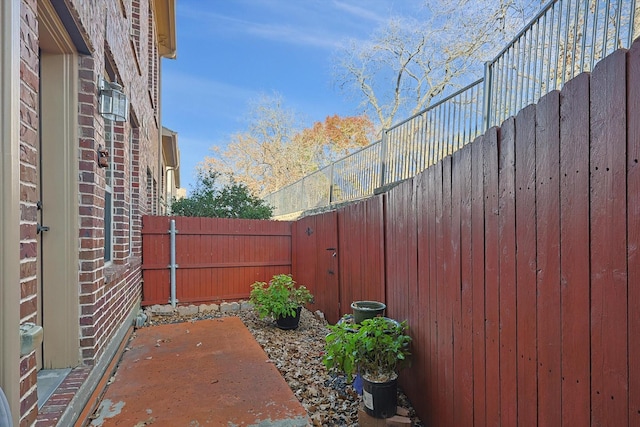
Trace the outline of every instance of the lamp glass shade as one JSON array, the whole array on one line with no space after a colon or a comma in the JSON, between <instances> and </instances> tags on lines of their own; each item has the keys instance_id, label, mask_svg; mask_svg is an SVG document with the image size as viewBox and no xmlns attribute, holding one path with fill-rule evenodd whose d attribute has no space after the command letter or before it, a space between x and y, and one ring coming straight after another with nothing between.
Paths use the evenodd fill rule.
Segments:
<instances>
[{"instance_id":1,"label":"lamp glass shade","mask_svg":"<svg viewBox=\"0 0 640 427\"><path fill-rule=\"evenodd\" d=\"M127 120L128 112L128 100L125 94L121 90L121 86L116 83L107 83L106 88L100 91L99 104L99 113L106 119L117 122L123 122Z\"/></svg>"}]
</instances>

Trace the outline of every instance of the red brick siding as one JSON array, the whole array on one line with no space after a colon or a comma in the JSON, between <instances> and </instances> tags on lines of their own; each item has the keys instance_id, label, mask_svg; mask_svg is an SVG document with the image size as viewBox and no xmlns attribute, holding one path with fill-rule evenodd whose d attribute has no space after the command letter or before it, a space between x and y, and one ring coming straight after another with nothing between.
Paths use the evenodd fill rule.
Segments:
<instances>
[{"instance_id":1,"label":"red brick siding","mask_svg":"<svg viewBox=\"0 0 640 427\"><path fill-rule=\"evenodd\" d=\"M37 4L35 0L23 1L21 12L20 50L21 54L20 69L21 78L20 87L21 100L20 105L20 257L20 285L21 289L20 312L21 322L36 322L37 306L37 250L38 252L36 229L38 214L36 204L38 196L37 191L38 176L37 171L38 147L38 91L39 87L38 64L38 25L36 16ZM20 362L20 426L32 425L37 415L36 364L35 353L22 358Z\"/></svg>"},{"instance_id":2,"label":"red brick siding","mask_svg":"<svg viewBox=\"0 0 640 427\"><path fill-rule=\"evenodd\" d=\"M140 4L140 0L132 0L131 4L132 8L131 23L131 38L137 55L140 56L141 26Z\"/></svg>"},{"instance_id":3,"label":"red brick siding","mask_svg":"<svg viewBox=\"0 0 640 427\"><path fill-rule=\"evenodd\" d=\"M81 246L82 250L80 279L81 291L81 349L83 361L91 366L100 357L108 341L139 298L140 274L139 270L141 213L140 202L144 207L149 196L140 194L140 164L156 169L158 150L158 130L154 122L148 119L156 114L149 101L146 73L140 74L136 67L131 67L131 57L139 54L139 63L143 66L158 59L149 60L143 52L136 52L129 40L130 29L137 25L135 20L148 18L137 13L134 6L128 20L121 17L116 4L106 5L108 31L106 40L101 44L98 39L94 46L107 46L106 52L97 50L90 62L83 65L80 75L90 77L88 84L93 90L87 98L79 97L81 102L86 98L88 105L81 109L89 114L87 118L88 127L95 130L95 141L85 141L87 164L90 170L82 169L81 197ZM116 123L114 127L113 218L113 262L105 267L103 260L104 234L104 171L96 167L94 155L98 144L103 144L103 119L94 111L97 107L97 89L94 82L103 74L105 58L114 66L115 72L131 102L131 115L138 118L143 124L143 130L134 129L133 148L129 147L129 134L132 130L132 122ZM98 36L101 32L95 30L104 20L86 18L89 24L86 33ZM134 228L131 233L134 247L130 252L130 223ZM81 17L94 6L77 12ZM129 158L129 152L134 155L133 162ZM146 148L139 150L142 143ZM133 215L131 222L128 215Z\"/></svg>"}]
</instances>

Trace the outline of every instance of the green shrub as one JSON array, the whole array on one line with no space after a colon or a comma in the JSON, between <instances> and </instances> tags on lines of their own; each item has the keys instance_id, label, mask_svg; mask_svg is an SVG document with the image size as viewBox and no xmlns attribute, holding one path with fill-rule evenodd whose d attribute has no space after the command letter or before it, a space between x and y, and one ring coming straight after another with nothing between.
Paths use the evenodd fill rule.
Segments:
<instances>
[{"instance_id":1,"label":"green shrub","mask_svg":"<svg viewBox=\"0 0 640 427\"><path fill-rule=\"evenodd\" d=\"M307 288L303 285L297 286L291 275L287 274L273 275L273 277L268 284L265 282L256 282L251 285L252 289L250 295L250 299L261 318L270 316L276 319L289 316L295 316L298 308L313 300L313 296Z\"/></svg>"},{"instance_id":2,"label":"green shrub","mask_svg":"<svg viewBox=\"0 0 640 427\"><path fill-rule=\"evenodd\" d=\"M409 348L411 337L404 332L408 329L406 322L400 322L384 317L377 317L370 319L366 319L360 324L350 323L344 320L333 326L329 326L330 332L326 337L325 352L323 362L329 371L345 373L350 382L357 371L370 381L379 382L385 382L394 378L402 362L410 355Z\"/></svg>"}]
</instances>

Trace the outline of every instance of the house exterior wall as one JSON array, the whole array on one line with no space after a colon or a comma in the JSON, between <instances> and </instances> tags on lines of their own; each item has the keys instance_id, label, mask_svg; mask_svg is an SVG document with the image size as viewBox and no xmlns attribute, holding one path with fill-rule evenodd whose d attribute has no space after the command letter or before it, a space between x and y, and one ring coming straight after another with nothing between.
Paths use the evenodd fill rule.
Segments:
<instances>
[{"instance_id":1,"label":"house exterior wall","mask_svg":"<svg viewBox=\"0 0 640 427\"><path fill-rule=\"evenodd\" d=\"M36 186L37 182L38 104L38 92L39 84L38 71L37 3L32 0L23 2L21 10L20 35L20 174L19 178L20 194L20 303L20 324L36 320L37 308L37 240L36 236L37 218L37 195ZM21 358L19 367L20 377L20 426L34 424L37 414L37 369L35 352L31 352Z\"/></svg>"},{"instance_id":2,"label":"house exterior wall","mask_svg":"<svg viewBox=\"0 0 640 427\"><path fill-rule=\"evenodd\" d=\"M158 204L157 184L161 182L159 81L160 62L155 14L159 8L175 8L173 0L114 0L92 1L10 0L1 4L0 17L2 55L0 63L0 84L2 99L0 128L2 156L0 206L2 210L0 293L0 342L2 349L0 368L0 384L9 401L15 426L34 426L38 417L37 396L37 374L40 362L45 368L79 367L100 369L113 354L110 350L137 310L141 296L141 216L150 213ZM74 124L73 166L67 174L76 189L67 205L77 211L77 226L64 231L74 242L78 252L63 254L77 269L67 284L49 284L42 264L41 242L51 236L37 231L41 216L38 203L47 185L40 159L42 111L44 101L41 96L44 69L42 58L56 42L42 24L45 14L53 14L50 20L74 44L77 51L63 57L73 59L73 67L61 68L76 89L75 98L60 108L68 108ZM130 102L128 121L111 124L99 114L99 83L103 77L121 84ZM56 358L54 345L47 348L47 339L64 333L56 321L43 323L42 310L52 313L58 310L63 324L68 313L79 313L71 319L79 337L65 344L65 356ZM35 349L21 356L15 338L20 326L28 322L43 326L45 337L44 357ZM105 261L105 209L112 211L112 254L110 261ZM98 165L98 150L107 146L109 135L113 136L110 171ZM112 190L112 208L106 204L107 184ZM65 286L63 296L48 286ZM19 162L9 160L19 152ZM18 118L19 127L10 121ZM51 298L57 298L53 308Z\"/></svg>"}]
</instances>

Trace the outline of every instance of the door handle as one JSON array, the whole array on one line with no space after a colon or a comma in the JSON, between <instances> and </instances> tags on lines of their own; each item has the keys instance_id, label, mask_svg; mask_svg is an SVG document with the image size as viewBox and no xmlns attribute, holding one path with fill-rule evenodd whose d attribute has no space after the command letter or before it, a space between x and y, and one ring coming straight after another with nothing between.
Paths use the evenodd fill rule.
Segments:
<instances>
[{"instance_id":1,"label":"door handle","mask_svg":"<svg viewBox=\"0 0 640 427\"><path fill-rule=\"evenodd\" d=\"M38 223L37 226L37 234L40 234L40 232L45 232L50 230L49 226L42 226L42 225Z\"/></svg>"}]
</instances>

